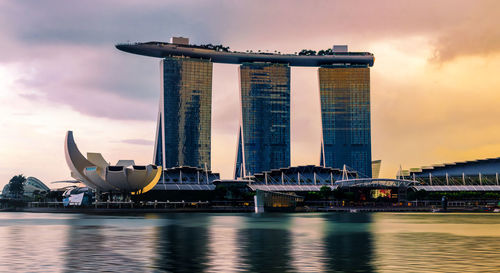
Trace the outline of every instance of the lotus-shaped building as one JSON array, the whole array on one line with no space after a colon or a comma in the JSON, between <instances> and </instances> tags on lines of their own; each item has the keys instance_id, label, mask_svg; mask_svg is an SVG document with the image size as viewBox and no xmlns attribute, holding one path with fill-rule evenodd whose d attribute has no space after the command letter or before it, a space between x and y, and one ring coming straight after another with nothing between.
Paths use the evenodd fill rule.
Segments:
<instances>
[{"instance_id":1,"label":"lotus-shaped building","mask_svg":"<svg viewBox=\"0 0 500 273\"><path fill-rule=\"evenodd\" d=\"M152 165L135 165L134 160L119 160L117 164L113 166L108 163L100 153L87 153L87 159L82 155L75 143L72 131L68 131L66 135L65 144L65 155L66 161L71 171L71 176L80 181L89 187L101 192L117 192L137 194L141 194L150 190L156 185L160 178L162 169L160 166Z\"/></svg>"}]
</instances>

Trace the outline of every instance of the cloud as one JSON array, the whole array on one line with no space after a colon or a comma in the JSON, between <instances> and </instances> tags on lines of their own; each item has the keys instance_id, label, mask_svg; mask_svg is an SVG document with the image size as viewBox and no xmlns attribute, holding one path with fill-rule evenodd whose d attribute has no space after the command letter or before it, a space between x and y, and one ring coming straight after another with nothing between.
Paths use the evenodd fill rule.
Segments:
<instances>
[{"instance_id":1,"label":"cloud","mask_svg":"<svg viewBox=\"0 0 500 273\"><path fill-rule=\"evenodd\" d=\"M433 62L446 62L463 55L480 55L491 54L500 50L500 30L497 26L496 19L500 5L499 1L416 1L404 2L387 0L374 2L356 0L347 2L341 1L257 1L245 2L223 1L171 1L167 3L123 1L89 1L72 3L64 1L7 1L0 3L0 42L3 48L0 54L0 63L22 66L26 70L17 84L26 89L36 89L38 95L30 95L31 100L45 98L45 102L69 106L80 113L120 120L129 119L155 119L156 105L160 90L157 59L121 53L113 47L116 42L129 41L167 40L172 35L190 36L193 43L224 43L236 49L266 49L292 52L311 47L330 47L332 43L350 43L353 50L369 50L370 45L377 41L419 35L427 36L435 52L427 58ZM224 117L234 112L234 106L214 111L217 120L225 121ZM225 93L214 99L215 104L225 97L233 96L234 90L223 89ZM230 120L222 125L228 131L234 127Z\"/></svg>"},{"instance_id":2,"label":"cloud","mask_svg":"<svg viewBox=\"0 0 500 273\"><path fill-rule=\"evenodd\" d=\"M192 7L194 3L186 4L181 1L171 1L161 4L130 1L108 1L104 2L93 0L72 3L64 1L50 0L43 3L36 1L11 2L2 4L2 15L4 26L9 26L9 33L17 39L27 43L46 44L106 44L129 40L157 39L181 30L188 34L198 34L199 39L211 34L206 24L202 24L202 19L207 19L210 15L205 13L204 7L211 7L210 2L196 2L197 9ZM185 20L188 16L191 20Z\"/></svg>"},{"instance_id":3,"label":"cloud","mask_svg":"<svg viewBox=\"0 0 500 273\"><path fill-rule=\"evenodd\" d=\"M248 47L292 52L315 45L323 44L323 47L330 47L333 43L348 44L355 50L368 50L371 44L381 41L402 39L417 36L427 37L434 48L434 56L429 56L430 61L449 61L456 57L474 55L479 56L500 50L500 31L497 25L500 2L492 0L466 1L445 0L441 1L393 1L389 0L373 1L353 0L355 1L267 1L264 8L255 1L249 2L239 2L226 10L222 9L217 17L221 25L227 26L220 31L225 40L234 42L234 47L241 49Z\"/></svg>"},{"instance_id":4,"label":"cloud","mask_svg":"<svg viewBox=\"0 0 500 273\"><path fill-rule=\"evenodd\" d=\"M432 61L443 62L448 62L460 56L476 56L481 55L486 57L500 51L500 28L497 27L498 19L497 15L500 10L500 2L498 2L498 7L491 9L495 11L496 15L493 17L491 13L487 13L481 18L477 18L471 21L463 22L451 28L446 32L438 36L433 42L435 50L434 54L431 59Z\"/></svg>"},{"instance_id":5,"label":"cloud","mask_svg":"<svg viewBox=\"0 0 500 273\"><path fill-rule=\"evenodd\" d=\"M132 55L119 51L113 47L115 43L128 40L167 40L172 33L180 30L197 38L207 37L211 33L196 18L187 23L182 17L198 18L188 6L173 2L159 7L146 3L139 10L137 5L120 1L116 2L70 3L62 1L50 1L43 3L36 1L0 3L0 25L2 50L0 54L0 64L13 68L19 68L20 74L16 84L18 89L27 91L19 94L25 98L47 104L66 106L86 115L119 120L155 120L160 91L158 59Z\"/></svg>"},{"instance_id":6,"label":"cloud","mask_svg":"<svg viewBox=\"0 0 500 273\"><path fill-rule=\"evenodd\" d=\"M120 52L114 52L112 48L99 50L83 46L53 46L43 50L46 55L33 61L22 62L8 65L19 72L15 84L18 90L26 90L19 94L25 98L47 104L55 105L66 105L79 112L87 115L122 120L126 119L137 120L154 120L156 116L156 107L160 91L158 76L158 63L145 60L140 62L133 58L121 58ZM137 76L139 71L145 74Z\"/></svg>"},{"instance_id":7,"label":"cloud","mask_svg":"<svg viewBox=\"0 0 500 273\"><path fill-rule=\"evenodd\" d=\"M120 142L128 144L142 145L145 145L150 146L154 145L154 141L149 140L145 139L125 139Z\"/></svg>"}]
</instances>

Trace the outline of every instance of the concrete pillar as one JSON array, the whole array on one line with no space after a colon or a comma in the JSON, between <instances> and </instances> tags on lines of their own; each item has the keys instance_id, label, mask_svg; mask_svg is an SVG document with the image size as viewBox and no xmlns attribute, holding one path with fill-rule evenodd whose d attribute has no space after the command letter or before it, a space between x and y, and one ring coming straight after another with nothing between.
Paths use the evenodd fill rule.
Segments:
<instances>
[{"instance_id":1,"label":"concrete pillar","mask_svg":"<svg viewBox=\"0 0 500 273\"><path fill-rule=\"evenodd\" d=\"M254 197L254 207L255 213L263 213L264 211L264 201L261 195L257 193Z\"/></svg>"}]
</instances>

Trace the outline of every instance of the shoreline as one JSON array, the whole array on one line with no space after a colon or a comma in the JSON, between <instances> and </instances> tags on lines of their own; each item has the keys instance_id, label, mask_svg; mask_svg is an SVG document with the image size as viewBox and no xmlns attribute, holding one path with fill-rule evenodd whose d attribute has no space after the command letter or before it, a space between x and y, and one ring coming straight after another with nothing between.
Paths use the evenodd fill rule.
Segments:
<instances>
[{"instance_id":1,"label":"shoreline","mask_svg":"<svg viewBox=\"0 0 500 273\"><path fill-rule=\"evenodd\" d=\"M0 212L20 212L43 213L71 213L94 214L134 214L157 213L233 213L255 213L253 207L222 207L200 208L70 208L58 208L36 207L30 208L17 208L1 209ZM278 212L295 213L356 213L396 212L404 213L409 212L444 213L497 213L492 211L488 211L481 208L449 208L445 211L431 207L344 207L322 207L312 208L298 207L293 211L267 211L264 213L274 213Z\"/></svg>"}]
</instances>

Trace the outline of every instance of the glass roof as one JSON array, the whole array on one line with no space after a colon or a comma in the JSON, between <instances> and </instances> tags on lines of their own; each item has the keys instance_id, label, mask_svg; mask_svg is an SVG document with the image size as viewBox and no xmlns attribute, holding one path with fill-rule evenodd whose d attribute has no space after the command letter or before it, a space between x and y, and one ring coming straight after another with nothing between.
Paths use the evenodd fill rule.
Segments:
<instances>
[{"instance_id":1,"label":"glass roof","mask_svg":"<svg viewBox=\"0 0 500 273\"><path fill-rule=\"evenodd\" d=\"M201 190L213 190L215 189L215 185L211 185L203 184L205 185L195 184L176 184L166 183L164 184L157 184L154 189L155 190L196 190L200 191Z\"/></svg>"},{"instance_id":2,"label":"glass roof","mask_svg":"<svg viewBox=\"0 0 500 273\"><path fill-rule=\"evenodd\" d=\"M337 187L338 186L322 185L260 185L250 184L252 185L248 185L252 190L253 191L257 190L257 189L265 191L320 191L321 187L326 186L330 187L332 189L336 189Z\"/></svg>"},{"instance_id":3,"label":"glass roof","mask_svg":"<svg viewBox=\"0 0 500 273\"><path fill-rule=\"evenodd\" d=\"M417 185L412 187L416 190L433 191L500 191L500 186L496 185L455 185L451 186L441 185L437 186L423 185Z\"/></svg>"}]
</instances>

